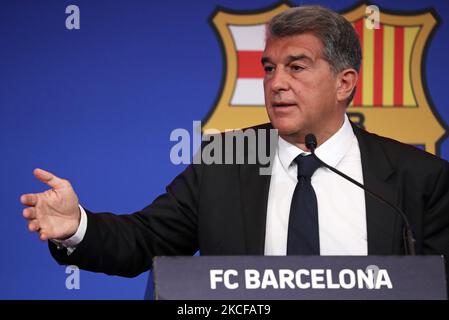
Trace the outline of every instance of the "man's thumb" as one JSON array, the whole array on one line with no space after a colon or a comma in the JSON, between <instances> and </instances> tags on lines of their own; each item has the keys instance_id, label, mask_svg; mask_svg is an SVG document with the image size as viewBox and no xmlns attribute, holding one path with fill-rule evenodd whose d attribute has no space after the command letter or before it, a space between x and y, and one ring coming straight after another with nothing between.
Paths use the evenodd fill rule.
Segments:
<instances>
[{"instance_id":1,"label":"man's thumb","mask_svg":"<svg viewBox=\"0 0 449 320\"><path fill-rule=\"evenodd\" d=\"M39 180L44 183L53 188L61 187L62 183L63 185L63 180L51 173L42 169L36 168L33 172L34 176Z\"/></svg>"}]
</instances>

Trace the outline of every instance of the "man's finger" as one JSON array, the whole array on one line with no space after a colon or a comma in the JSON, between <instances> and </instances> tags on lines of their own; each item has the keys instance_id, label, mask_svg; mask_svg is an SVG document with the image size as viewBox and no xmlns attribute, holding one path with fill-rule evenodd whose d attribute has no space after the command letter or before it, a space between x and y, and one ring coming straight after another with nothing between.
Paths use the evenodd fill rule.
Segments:
<instances>
[{"instance_id":1,"label":"man's finger","mask_svg":"<svg viewBox=\"0 0 449 320\"><path fill-rule=\"evenodd\" d=\"M30 207L23 209L23 217L29 220L31 219L35 219L36 217L36 209L31 207Z\"/></svg>"},{"instance_id":2,"label":"man's finger","mask_svg":"<svg viewBox=\"0 0 449 320\"><path fill-rule=\"evenodd\" d=\"M38 222L35 220L31 220L28 224L28 228L30 232L34 232L39 230L40 227L39 226Z\"/></svg>"},{"instance_id":3,"label":"man's finger","mask_svg":"<svg viewBox=\"0 0 449 320\"><path fill-rule=\"evenodd\" d=\"M49 239L48 235L44 232L41 232L39 236L40 240L45 241Z\"/></svg>"},{"instance_id":4,"label":"man's finger","mask_svg":"<svg viewBox=\"0 0 449 320\"><path fill-rule=\"evenodd\" d=\"M33 173L37 179L38 179L42 182L53 188L57 188L62 186L64 182L64 180L47 171L37 168L33 171Z\"/></svg>"},{"instance_id":5,"label":"man's finger","mask_svg":"<svg viewBox=\"0 0 449 320\"><path fill-rule=\"evenodd\" d=\"M37 201L37 196L34 194L25 194L20 197L20 199L21 203L28 206L32 206L36 205Z\"/></svg>"}]
</instances>

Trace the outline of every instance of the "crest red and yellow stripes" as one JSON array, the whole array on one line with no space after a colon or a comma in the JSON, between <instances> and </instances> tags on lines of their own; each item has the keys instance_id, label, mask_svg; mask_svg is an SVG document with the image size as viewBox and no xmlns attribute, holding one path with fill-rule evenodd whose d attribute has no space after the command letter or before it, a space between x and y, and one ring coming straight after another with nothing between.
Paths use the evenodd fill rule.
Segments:
<instances>
[{"instance_id":1,"label":"crest red and yellow stripes","mask_svg":"<svg viewBox=\"0 0 449 320\"><path fill-rule=\"evenodd\" d=\"M379 29L369 29L364 27L365 19L360 19L353 23L360 40L364 59L360 68L358 89L351 105L355 107L417 107L411 84L410 65L413 45L416 42L420 27L414 26L409 27L381 24Z\"/></svg>"}]
</instances>

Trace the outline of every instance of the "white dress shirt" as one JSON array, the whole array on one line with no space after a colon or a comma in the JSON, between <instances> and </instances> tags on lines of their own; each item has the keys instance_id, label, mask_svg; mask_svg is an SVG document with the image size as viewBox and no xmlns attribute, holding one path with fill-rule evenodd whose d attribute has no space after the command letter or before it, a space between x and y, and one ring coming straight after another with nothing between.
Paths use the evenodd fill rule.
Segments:
<instances>
[{"instance_id":1,"label":"white dress shirt","mask_svg":"<svg viewBox=\"0 0 449 320\"><path fill-rule=\"evenodd\" d=\"M311 178L311 182L317 196L320 246L320 255L367 255L367 235L365 197L363 190L326 168L322 167L317 169ZM277 149L273 164L268 201L267 212L265 246L265 255L286 255L288 226L291 201L297 182L297 165L293 160L302 153L307 153L279 137ZM344 124L335 134L316 149L316 155L327 164L334 167L363 184L363 177L359 145L348 118L345 116Z\"/></svg>"},{"instance_id":2,"label":"white dress shirt","mask_svg":"<svg viewBox=\"0 0 449 320\"><path fill-rule=\"evenodd\" d=\"M318 203L320 250L320 255L367 255L367 237L365 199L363 190L325 168L319 168L312 177L311 181L316 194ZM279 137L277 150L274 158L268 202L267 213L265 247L265 255L286 255L288 223L291 201L297 181L297 169L294 160L298 155L305 152ZM363 178L359 146L348 119L346 116L343 126L330 138L316 149L317 156L330 165L335 167L362 184ZM81 215L80 225L74 236L64 241L58 241L58 244L68 248L69 255L83 239L87 228L87 216L84 210L80 205Z\"/></svg>"}]
</instances>

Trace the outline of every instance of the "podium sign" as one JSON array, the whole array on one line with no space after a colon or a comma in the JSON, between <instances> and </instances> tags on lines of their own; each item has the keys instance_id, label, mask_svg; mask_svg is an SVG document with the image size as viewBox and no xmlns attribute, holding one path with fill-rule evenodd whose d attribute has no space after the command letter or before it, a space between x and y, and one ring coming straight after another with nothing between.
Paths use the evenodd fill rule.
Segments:
<instances>
[{"instance_id":1,"label":"podium sign","mask_svg":"<svg viewBox=\"0 0 449 320\"><path fill-rule=\"evenodd\" d=\"M444 261L442 256L215 256L183 257L156 257L154 263L155 299L196 300L240 300L315 299L353 299L360 300L383 299L431 299L438 300L447 299Z\"/></svg>"}]
</instances>

